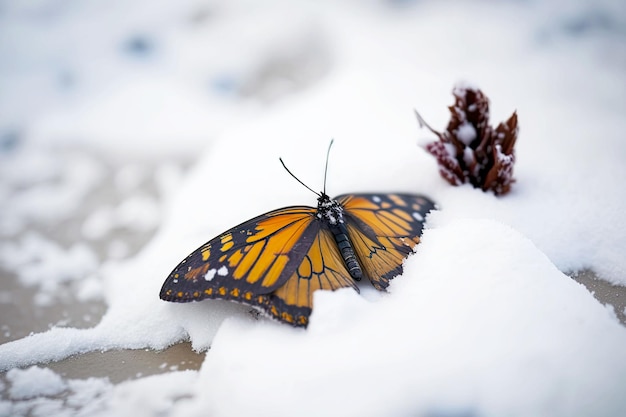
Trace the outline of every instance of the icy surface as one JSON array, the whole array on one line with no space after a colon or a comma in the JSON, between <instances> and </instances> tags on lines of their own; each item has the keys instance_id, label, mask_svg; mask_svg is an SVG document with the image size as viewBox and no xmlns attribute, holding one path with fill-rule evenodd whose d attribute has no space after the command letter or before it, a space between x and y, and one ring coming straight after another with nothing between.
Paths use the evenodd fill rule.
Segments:
<instances>
[{"instance_id":1,"label":"icy surface","mask_svg":"<svg viewBox=\"0 0 626 417\"><path fill-rule=\"evenodd\" d=\"M182 2L174 6L116 2L100 10L99 1L77 6L6 5L0 20L0 39L25 39L25 49L1 41L0 92L0 198L22 190L0 206L0 261L24 283L37 289L43 304L68 281L81 281L81 299L105 298L108 309L101 322L91 329L56 328L0 345L0 369L6 371L0 414L169 415L176 416L229 415L620 416L626 409L626 332L613 313L564 273L589 268L611 282L626 286L625 164L626 98L623 33L626 23L623 1L486 2L322 2L317 5L271 1L280 8L265 9L244 0L232 2ZM427 217L428 228L416 254L407 260L405 271L382 296L358 295L350 290L317 294L309 328L305 332L249 315L246 307L218 300L181 305L162 302L157 295L165 277L189 252L220 232L251 217L282 206L315 203L315 196L295 182L280 166L279 156L311 187L321 190L325 149L334 137L326 190L332 195L353 192L420 192L436 200L441 209ZM502 120L517 109L521 125L512 193L500 199L467 186L451 187L438 175L435 160L416 144L433 139L426 129L418 130L414 108L437 130L446 125L452 85L464 78L491 97L491 120ZM96 207L82 225L85 241L60 247L38 234L22 234L27 222L58 223L72 216L87 191L100 185L103 172L97 161L76 156L56 162L37 149L54 144L93 147L112 154L201 155L190 173L161 207L137 190L146 173L131 168L115 176L116 187L135 196L121 205ZM102 380L65 380L40 368L18 369L94 350L163 348L186 339L208 354L199 372L171 372L114 385ZM88 245L116 229L146 230L159 224L157 234L140 254L124 261L124 243L110 245L111 262L97 263ZM164 162L155 181L166 191L176 182L177 171ZM291 68L307 77L275 76L276 68ZM36 383L20 385L34 371L46 376ZM98 36L78 36L90 22ZM35 23L46 16L52 19L47 27ZM65 51L60 62L51 51Z\"/></svg>"}]
</instances>

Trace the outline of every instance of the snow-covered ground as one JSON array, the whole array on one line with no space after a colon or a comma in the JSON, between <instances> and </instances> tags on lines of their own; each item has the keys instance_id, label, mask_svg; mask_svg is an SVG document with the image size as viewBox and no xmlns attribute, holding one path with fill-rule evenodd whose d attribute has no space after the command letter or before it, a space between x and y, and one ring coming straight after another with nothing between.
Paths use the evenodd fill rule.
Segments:
<instances>
[{"instance_id":1,"label":"snow-covered ground","mask_svg":"<svg viewBox=\"0 0 626 417\"><path fill-rule=\"evenodd\" d=\"M57 327L0 345L1 392L0 415L231 415L602 416L626 415L626 332L612 308L601 305L587 289L565 274L589 269L610 283L626 287L626 186L626 140L626 4L622 1L376 1L314 2L192 1L155 3L144 1L1 3L0 14L0 263L24 285L37 290L41 306L53 301L71 282L79 300L104 300L108 308L101 322L91 328ZM362 191L426 193L441 207L430 215L421 244L385 294L347 290L318 293L307 331L250 316L245 307L220 300L181 305L159 301L159 288L172 267L192 250L220 232L251 217L282 206L315 203L315 196L295 182L277 162L280 155L300 178L315 189L321 187L325 150L333 137L327 188L331 195ZM418 129L414 108L437 130L445 129L453 85L460 80L472 82L490 96L492 123L496 124L517 110L520 126L513 191L502 198L466 186L452 187L439 176L435 160L418 145L433 139L432 132ZM85 352L115 349L165 348L186 339L207 355L200 370L163 373L114 385L105 379L67 379L39 365ZM27 224L60 225L78 210L87 191L98 187L106 173L95 160L74 155L57 161L50 148L88 149L111 158L142 158L159 162L154 179L162 199L157 202L137 190L145 173L133 168L116 174L114 183L129 196L122 205L90 209L80 231L82 239L63 246L28 231ZM129 257L122 241L111 245L103 264L90 243L118 227L142 231L159 225L156 234L138 254ZM176 158L195 158L194 167L184 176L171 164ZM0 302L12 297L4 290Z\"/></svg>"}]
</instances>

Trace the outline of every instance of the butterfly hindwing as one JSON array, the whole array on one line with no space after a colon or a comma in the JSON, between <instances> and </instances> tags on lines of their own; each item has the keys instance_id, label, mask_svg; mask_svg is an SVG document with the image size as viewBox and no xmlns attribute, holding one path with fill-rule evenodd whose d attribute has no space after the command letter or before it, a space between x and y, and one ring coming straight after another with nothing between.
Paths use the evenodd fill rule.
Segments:
<instances>
[{"instance_id":1,"label":"butterfly hindwing","mask_svg":"<svg viewBox=\"0 0 626 417\"><path fill-rule=\"evenodd\" d=\"M325 224L320 222L320 230L315 236L313 244L309 248L308 252L298 267L284 284L270 295L270 314L281 320L297 326L306 326L312 310L313 294L315 290L335 290L347 287L352 287L358 292L358 287L350 276L342 258L338 251L332 234Z\"/></svg>"},{"instance_id":2,"label":"butterfly hindwing","mask_svg":"<svg viewBox=\"0 0 626 417\"><path fill-rule=\"evenodd\" d=\"M335 198L344 207L344 217L350 239L362 268L376 289L383 290L389 285L389 280L402 273L404 259L413 252L415 246L419 243L426 215L431 210L435 207L432 201L420 195L396 193L398 194L355 194L341 195Z\"/></svg>"}]
</instances>

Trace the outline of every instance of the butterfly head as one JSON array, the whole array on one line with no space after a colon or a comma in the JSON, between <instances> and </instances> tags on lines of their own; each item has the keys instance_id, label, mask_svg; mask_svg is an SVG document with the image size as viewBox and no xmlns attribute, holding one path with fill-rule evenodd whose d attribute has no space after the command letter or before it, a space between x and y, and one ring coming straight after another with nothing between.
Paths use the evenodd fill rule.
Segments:
<instances>
[{"instance_id":1,"label":"butterfly head","mask_svg":"<svg viewBox=\"0 0 626 417\"><path fill-rule=\"evenodd\" d=\"M343 209L341 205L335 200L331 199L325 192L321 192L318 198L318 202L317 213L316 215L318 219L326 221L332 225L340 224L344 222L343 217Z\"/></svg>"},{"instance_id":2,"label":"butterfly head","mask_svg":"<svg viewBox=\"0 0 626 417\"><path fill-rule=\"evenodd\" d=\"M334 141L335 140L331 140L327 151L324 175L324 190L319 193L314 190L303 182L290 171L285 164L281 157L279 158L280 162L288 173L301 184L309 190L318 196L318 204L316 216L319 219L325 221L331 225L336 225L344 223L343 214L343 208L337 201L330 198L326 193L326 179L328 168L328 163L330 150Z\"/></svg>"}]
</instances>

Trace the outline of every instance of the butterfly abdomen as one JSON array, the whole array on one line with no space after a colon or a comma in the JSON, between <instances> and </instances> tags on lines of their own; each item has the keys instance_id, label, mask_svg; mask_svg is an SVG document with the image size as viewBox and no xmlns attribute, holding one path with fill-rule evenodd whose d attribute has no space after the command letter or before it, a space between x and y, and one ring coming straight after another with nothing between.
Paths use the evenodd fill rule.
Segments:
<instances>
[{"instance_id":1,"label":"butterfly abdomen","mask_svg":"<svg viewBox=\"0 0 626 417\"><path fill-rule=\"evenodd\" d=\"M330 224L330 229L333 234L341 255L351 277L357 281L360 281L363 275L362 269L357 259L351 242L349 239L347 230L343 222L334 225Z\"/></svg>"}]
</instances>

